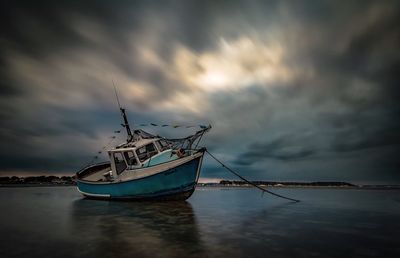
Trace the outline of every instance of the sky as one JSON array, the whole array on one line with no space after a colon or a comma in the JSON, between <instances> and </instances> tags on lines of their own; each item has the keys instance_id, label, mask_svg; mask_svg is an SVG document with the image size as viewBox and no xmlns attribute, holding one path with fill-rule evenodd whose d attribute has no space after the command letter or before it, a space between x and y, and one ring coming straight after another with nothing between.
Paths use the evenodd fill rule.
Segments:
<instances>
[{"instance_id":1,"label":"sky","mask_svg":"<svg viewBox=\"0 0 400 258\"><path fill-rule=\"evenodd\" d=\"M105 1L3 1L0 5L0 175L57 174L72 174L88 162L109 141L115 130L122 129L112 81L117 85L122 105L126 108L131 124L137 128L142 123L171 124L211 124L213 128L201 141L211 152L246 177L253 180L298 181L345 181L359 183L400 183L400 110L399 106L400 42L400 1ZM205 178L232 178L229 174L207 157L201 175ZM194 133L195 129L179 129L149 127L141 129L167 136L184 136ZM114 142L119 143L125 139L121 133Z\"/></svg>"}]
</instances>

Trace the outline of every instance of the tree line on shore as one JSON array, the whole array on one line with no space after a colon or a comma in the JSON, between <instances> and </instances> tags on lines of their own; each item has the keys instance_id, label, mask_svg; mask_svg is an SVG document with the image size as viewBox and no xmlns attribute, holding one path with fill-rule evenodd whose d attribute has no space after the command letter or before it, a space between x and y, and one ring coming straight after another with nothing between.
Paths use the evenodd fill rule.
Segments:
<instances>
[{"instance_id":1,"label":"tree line on shore","mask_svg":"<svg viewBox=\"0 0 400 258\"><path fill-rule=\"evenodd\" d=\"M356 185L346 182L336 182L328 181L306 182L292 182L270 181L250 181L253 183L257 185L274 186L336 186L334 187L343 186L352 187L356 186ZM228 186L243 186L248 185L248 183L244 181L232 180L234 181L228 180L222 180L218 183L221 185Z\"/></svg>"},{"instance_id":2,"label":"tree line on shore","mask_svg":"<svg viewBox=\"0 0 400 258\"><path fill-rule=\"evenodd\" d=\"M74 185L75 183L74 178L71 176L46 176L42 175L44 176L35 176L21 177L15 176L7 177L9 176L4 177L0 177L0 184L5 185L29 184L39 184L70 185Z\"/></svg>"}]
</instances>

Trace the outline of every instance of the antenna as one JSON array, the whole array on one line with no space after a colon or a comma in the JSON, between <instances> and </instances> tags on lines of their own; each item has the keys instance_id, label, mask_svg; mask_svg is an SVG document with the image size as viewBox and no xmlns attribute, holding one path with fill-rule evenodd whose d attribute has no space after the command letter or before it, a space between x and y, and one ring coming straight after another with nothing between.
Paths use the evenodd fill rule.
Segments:
<instances>
[{"instance_id":1,"label":"antenna","mask_svg":"<svg viewBox=\"0 0 400 258\"><path fill-rule=\"evenodd\" d=\"M118 96L117 90L115 84L114 85L114 81L112 78L112 81L114 88L115 93L118 105L118 106L121 110L121 107Z\"/></svg>"},{"instance_id":2,"label":"antenna","mask_svg":"<svg viewBox=\"0 0 400 258\"><path fill-rule=\"evenodd\" d=\"M113 78L112 81L114 88L115 93L117 101L121 114L123 118L124 124L121 125L126 129L128 137L127 140L127 142L130 142L133 138L133 137L128 121L125 111L125 109L121 107L117 91L116 87L114 83L114 82Z\"/></svg>"}]
</instances>

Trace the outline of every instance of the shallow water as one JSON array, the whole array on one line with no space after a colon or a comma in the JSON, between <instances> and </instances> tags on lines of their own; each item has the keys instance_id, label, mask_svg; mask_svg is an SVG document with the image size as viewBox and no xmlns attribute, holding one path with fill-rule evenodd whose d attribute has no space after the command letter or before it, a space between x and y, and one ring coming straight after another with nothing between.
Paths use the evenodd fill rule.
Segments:
<instances>
[{"instance_id":1,"label":"shallow water","mask_svg":"<svg viewBox=\"0 0 400 258\"><path fill-rule=\"evenodd\" d=\"M274 189L276 192L301 199L301 203L293 203L267 195L261 196L260 192L254 189L198 188L188 202L144 203L96 201L83 199L74 187L34 187L30 188L0 188L0 257L400 257L400 190L297 189Z\"/></svg>"}]
</instances>

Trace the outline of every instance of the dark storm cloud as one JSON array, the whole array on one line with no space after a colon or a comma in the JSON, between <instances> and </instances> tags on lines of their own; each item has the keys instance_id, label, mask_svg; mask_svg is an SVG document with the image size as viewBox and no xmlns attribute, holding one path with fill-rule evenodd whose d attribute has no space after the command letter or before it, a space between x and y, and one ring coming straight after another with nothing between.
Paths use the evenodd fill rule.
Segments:
<instances>
[{"instance_id":1,"label":"dark storm cloud","mask_svg":"<svg viewBox=\"0 0 400 258\"><path fill-rule=\"evenodd\" d=\"M296 146L289 136L284 136L284 137L265 143L255 143L249 146L246 152L237 157L235 163L239 165L249 165L253 163L257 162L261 160L271 159L275 159L283 161L288 161L297 160L309 157L316 153L316 151L308 147L300 146Z\"/></svg>"},{"instance_id":2,"label":"dark storm cloud","mask_svg":"<svg viewBox=\"0 0 400 258\"><path fill-rule=\"evenodd\" d=\"M315 171L308 178L318 178L324 173L340 173L325 167L326 161L352 171L346 178L381 178L383 170L400 181L393 158L400 149L399 99L400 49L400 9L398 1L228 1L120 1L113 3L106 1L70 1L66 2L28 1L3 1L0 5L1 28L0 45L0 152L1 158L0 169L11 170L69 171L77 167L99 147L98 142L108 136L120 123L113 96L111 81L113 77L120 90L121 99L137 122L163 122L212 123L213 129L203 142L210 149L238 165L246 165L248 173L261 179L266 175L260 168L267 165L271 171L293 175L294 171ZM358 166L366 152L369 158L367 167Z\"/></svg>"},{"instance_id":3,"label":"dark storm cloud","mask_svg":"<svg viewBox=\"0 0 400 258\"><path fill-rule=\"evenodd\" d=\"M42 63L48 62L48 58L55 54L63 54L63 50L91 51L118 67L128 77L146 80L158 85L158 90L162 90L166 94L173 92L165 83L166 79L160 71L143 66L138 60L127 58L126 54L130 51L129 37L133 35L133 40L139 44L143 44L140 40L148 34L148 30L154 30L158 37L166 40L165 44L150 47L161 47L166 49L156 49L167 56L173 38L180 35L172 30L179 24L186 31L190 31L199 38L206 38L196 27L188 28L188 23L182 23L174 18L172 13L174 4L134 2L130 1L120 2L116 5L111 5L106 1L92 1L82 2L78 1L54 3L44 1L32 2L24 2L12 1L2 3L2 46L3 57L12 55L16 52ZM102 33L104 38L90 37L83 35L75 28L83 25L84 32ZM158 23L165 23L164 27L170 26L171 31L162 28L158 30ZM25 87L22 85L13 85L13 87ZM188 3L189 12L193 7ZM132 56L140 54L135 51ZM155 24L148 21L153 20ZM185 8L182 13L186 12Z\"/></svg>"},{"instance_id":4,"label":"dark storm cloud","mask_svg":"<svg viewBox=\"0 0 400 258\"><path fill-rule=\"evenodd\" d=\"M294 12L293 20L300 20L303 26L310 25L309 30L301 28L302 33L309 34L310 39L302 50L295 53L291 62L299 65L304 64L311 64L315 69L316 78L295 83L279 92L288 94L284 99L290 108L292 97L309 99L311 106L303 105L303 116L308 117L307 111L316 114L315 119L307 127L312 130L316 140L323 138L323 142L318 142L316 149L308 149L309 139L305 140L298 136L292 144L305 147L292 154L295 160L297 156L302 158L313 157L317 153L331 152L332 160L336 156L335 152L352 151L358 151L366 149L374 149L378 152L386 146L394 146L395 150L399 150L399 106L397 102L399 91L397 86L399 79L399 60L400 32L398 27L399 21L399 7L397 3L386 1L381 4L371 3L361 6L356 2L350 2L345 5L337 5L332 2L328 3L331 8L323 8L325 4L317 4L313 7L308 5L296 6L301 9ZM279 160L287 156L278 154L281 146L275 146L276 142L272 140L264 144L255 143L248 145L247 149L235 158L238 163L251 164L262 160L274 158ZM289 132L293 135L302 135L304 127L299 128L297 118L291 128L280 127L281 132ZM328 106L328 102L336 102L342 106ZM285 142L282 147L290 147L290 143ZM279 114L285 114L285 112L274 109ZM314 41L311 39L316 36L320 37Z\"/></svg>"}]
</instances>

